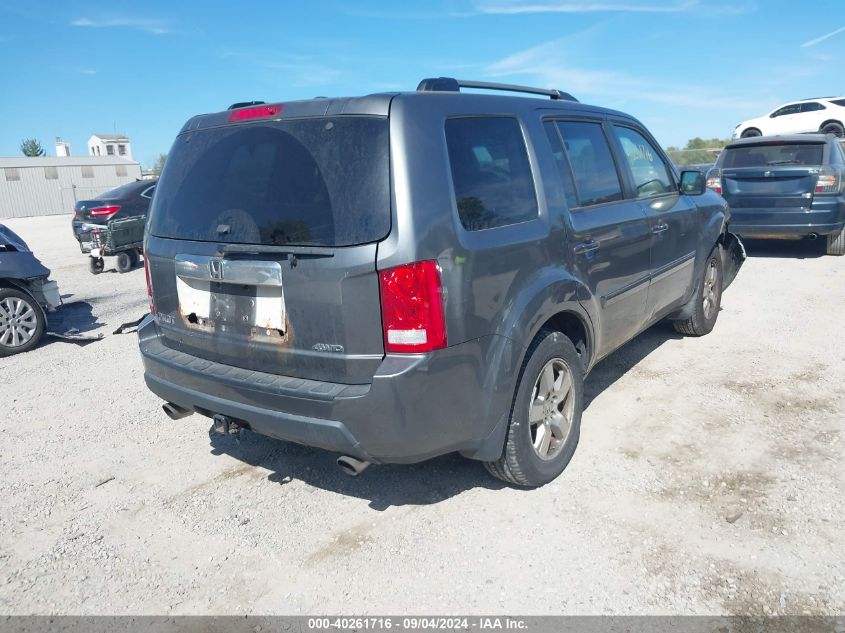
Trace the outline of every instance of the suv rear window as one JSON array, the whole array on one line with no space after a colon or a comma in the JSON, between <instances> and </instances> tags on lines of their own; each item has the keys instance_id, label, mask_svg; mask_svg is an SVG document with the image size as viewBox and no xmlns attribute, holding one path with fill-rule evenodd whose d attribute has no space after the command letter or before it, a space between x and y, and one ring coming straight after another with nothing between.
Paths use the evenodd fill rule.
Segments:
<instances>
[{"instance_id":1,"label":"suv rear window","mask_svg":"<svg viewBox=\"0 0 845 633\"><path fill-rule=\"evenodd\" d=\"M182 134L175 142L157 187L150 215L149 232L155 236L187 240L273 245L347 246L376 241L388 235L390 224L390 201L388 121L383 117L323 117L317 118L228 126Z\"/></svg>"},{"instance_id":2,"label":"suv rear window","mask_svg":"<svg viewBox=\"0 0 845 633\"><path fill-rule=\"evenodd\" d=\"M445 131L457 209L461 223L469 232L510 225L535 219L538 215L538 207L532 174L523 135L518 120L506 117L472 117L446 120Z\"/></svg>"},{"instance_id":3,"label":"suv rear window","mask_svg":"<svg viewBox=\"0 0 845 633\"><path fill-rule=\"evenodd\" d=\"M726 148L724 152L724 160L721 166L725 168L758 167L788 165L803 166L817 166L823 164L824 143L796 143L792 144L758 145L746 145Z\"/></svg>"}]
</instances>

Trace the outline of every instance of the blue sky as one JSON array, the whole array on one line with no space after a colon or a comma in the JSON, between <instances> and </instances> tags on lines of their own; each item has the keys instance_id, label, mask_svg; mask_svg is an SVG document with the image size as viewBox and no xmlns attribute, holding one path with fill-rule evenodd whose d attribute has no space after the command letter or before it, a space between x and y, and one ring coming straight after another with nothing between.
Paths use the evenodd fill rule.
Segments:
<instances>
[{"instance_id":1,"label":"blue sky","mask_svg":"<svg viewBox=\"0 0 845 633\"><path fill-rule=\"evenodd\" d=\"M193 114L223 109L234 101L257 99L270 101L414 89L420 78L439 75L556 87L571 92L582 101L619 109L639 117L664 145L684 144L690 136L728 137L735 124L792 99L845 94L845 22L841 0L795 2L788 0L438 0L429 2L308 0L304 2L165 2L0 0L0 57L3 61L4 87L0 101L0 156L19 155L19 142L26 137L37 137L52 155L54 137L63 136L75 154L84 153L87 138L94 132L121 132L130 135L135 158L147 165L168 148L184 121Z\"/></svg>"}]
</instances>

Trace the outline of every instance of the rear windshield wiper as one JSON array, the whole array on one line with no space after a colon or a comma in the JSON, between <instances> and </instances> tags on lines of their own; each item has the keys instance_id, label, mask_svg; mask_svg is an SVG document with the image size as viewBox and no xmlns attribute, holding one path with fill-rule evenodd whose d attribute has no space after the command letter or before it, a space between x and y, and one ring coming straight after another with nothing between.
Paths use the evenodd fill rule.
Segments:
<instances>
[{"instance_id":1,"label":"rear windshield wiper","mask_svg":"<svg viewBox=\"0 0 845 633\"><path fill-rule=\"evenodd\" d=\"M802 161L794 160L782 160L778 161L771 161L766 164L769 166L783 165L792 164L800 164L801 162Z\"/></svg>"}]
</instances>

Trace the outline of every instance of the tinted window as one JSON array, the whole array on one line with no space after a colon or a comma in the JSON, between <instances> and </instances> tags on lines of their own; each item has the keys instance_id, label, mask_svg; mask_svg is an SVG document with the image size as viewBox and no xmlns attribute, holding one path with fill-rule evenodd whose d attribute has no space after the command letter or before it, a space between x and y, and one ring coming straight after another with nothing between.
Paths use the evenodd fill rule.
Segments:
<instances>
[{"instance_id":1,"label":"tinted window","mask_svg":"<svg viewBox=\"0 0 845 633\"><path fill-rule=\"evenodd\" d=\"M623 198L619 179L607 140L600 124L596 123L559 121L557 125L566 146L576 184L578 200L581 206L587 206L620 200Z\"/></svg>"},{"instance_id":2,"label":"tinted window","mask_svg":"<svg viewBox=\"0 0 845 633\"><path fill-rule=\"evenodd\" d=\"M143 189L146 183L140 183L136 181L122 185L105 192L97 198L101 200L114 200L132 197L139 194Z\"/></svg>"},{"instance_id":3,"label":"tinted window","mask_svg":"<svg viewBox=\"0 0 845 633\"><path fill-rule=\"evenodd\" d=\"M624 156L632 174L634 187L638 198L642 198L667 193L675 193L677 189L667 166L662 159L655 148L647 139L634 129L614 125L614 131L621 145Z\"/></svg>"},{"instance_id":4,"label":"tinted window","mask_svg":"<svg viewBox=\"0 0 845 633\"><path fill-rule=\"evenodd\" d=\"M803 103L801 106L801 112L808 112L824 110L827 109L822 104L815 102L811 102L807 103Z\"/></svg>"},{"instance_id":5,"label":"tinted window","mask_svg":"<svg viewBox=\"0 0 845 633\"><path fill-rule=\"evenodd\" d=\"M729 147L724 150L724 159L722 167L729 168L775 166L782 165L815 166L822 165L824 144L797 143L793 144L757 145Z\"/></svg>"},{"instance_id":6,"label":"tinted window","mask_svg":"<svg viewBox=\"0 0 845 633\"><path fill-rule=\"evenodd\" d=\"M794 104L792 105L784 106L773 113L770 117L776 117L793 114L799 113L801 108L800 104Z\"/></svg>"},{"instance_id":7,"label":"tinted window","mask_svg":"<svg viewBox=\"0 0 845 633\"><path fill-rule=\"evenodd\" d=\"M475 118L447 119L445 130L456 203L461 223L467 230L474 231L498 227L528 221L538 216L538 206L527 151L520 126L516 119L503 117Z\"/></svg>"},{"instance_id":8,"label":"tinted window","mask_svg":"<svg viewBox=\"0 0 845 633\"><path fill-rule=\"evenodd\" d=\"M177 138L157 186L150 215L150 232L156 236L189 240L276 245L306 245L345 246L376 241L386 236L390 227L389 147L387 118L368 117L333 117L235 125L184 134Z\"/></svg>"},{"instance_id":9,"label":"tinted window","mask_svg":"<svg viewBox=\"0 0 845 633\"><path fill-rule=\"evenodd\" d=\"M845 99L838 99L837 100L833 100L830 102L838 106L845 107Z\"/></svg>"},{"instance_id":10,"label":"tinted window","mask_svg":"<svg viewBox=\"0 0 845 633\"><path fill-rule=\"evenodd\" d=\"M579 207L572 173L568 158L566 154L556 127L552 121L546 121L544 126L551 145L554 158L563 180L567 204L569 208Z\"/></svg>"}]
</instances>

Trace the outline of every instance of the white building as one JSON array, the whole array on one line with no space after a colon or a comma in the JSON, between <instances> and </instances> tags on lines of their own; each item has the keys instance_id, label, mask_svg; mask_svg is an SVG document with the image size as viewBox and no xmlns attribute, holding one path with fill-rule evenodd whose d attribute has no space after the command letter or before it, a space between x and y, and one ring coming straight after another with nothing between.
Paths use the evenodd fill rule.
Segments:
<instances>
[{"instance_id":1,"label":"white building","mask_svg":"<svg viewBox=\"0 0 845 633\"><path fill-rule=\"evenodd\" d=\"M60 137L56 137L55 145L57 157L68 157L71 155L69 143L63 141Z\"/></svg>"},{"instance_id":2,"label":"white building","mask_svg":"<svg viewBox=\"0 0 845 633\"><path fill-rule=\"evenodd\" d=\"M88 139L88 152L90 156L114 156L132 160L131 147L128 137L123 135L111 134L95 134Z\"/></svg>"},{"instance_id":3,"label":"white building","mask_svg":"<svg viewBox=\"0 0 845 633\"><path fill-rule=\"evenodd\" d=\"M0 158L0 218L35 216L70 213L76 201L95 198L105 191L141 178L141 169L139 163L116 156L75 156L71 157L24 157Z\"/></svg>"}]
</instances>

